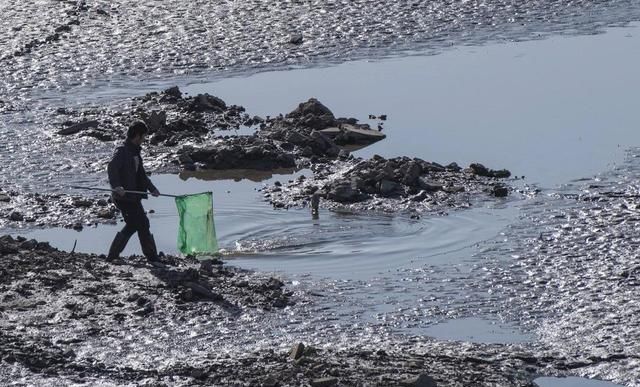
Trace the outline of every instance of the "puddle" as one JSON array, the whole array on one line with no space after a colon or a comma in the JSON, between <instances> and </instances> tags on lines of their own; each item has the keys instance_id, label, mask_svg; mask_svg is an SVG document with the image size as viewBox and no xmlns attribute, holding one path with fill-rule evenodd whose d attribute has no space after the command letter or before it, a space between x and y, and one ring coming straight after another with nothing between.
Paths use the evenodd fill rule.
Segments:
<instances>
[{"instance_id":1,"label":"puddle","mask_svg":"<svg viewBox=\"0 0 640 387\"><path fill-rule=\"evenodd\" d=\"M529 342L534 340L534 336L520 332L517 328L494 321L473 317L450 320L424 329L416 330L412 330L412 333L418 333L433 337L440 340L459 341L464 341L480 343L520 343Z\"/></svg>"},{"instance_id":2,"label":"puddle","mask_svg":"<svg viewBox=\"0 0 640 387\"><path fill-rule=\"evenodd\" d=\"M540 387L622 387L622 385L616 384L610 382L592 379L581 378L577 377L540 377L533 381L535 386Z\"/></svg>"}]
</instances>

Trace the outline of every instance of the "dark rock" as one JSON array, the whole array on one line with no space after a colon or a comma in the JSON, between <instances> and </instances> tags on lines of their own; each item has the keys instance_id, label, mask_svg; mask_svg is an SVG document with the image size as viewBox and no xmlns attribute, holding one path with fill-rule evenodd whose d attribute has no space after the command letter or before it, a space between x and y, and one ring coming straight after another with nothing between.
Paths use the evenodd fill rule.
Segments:
<instances>
[{"instance_id":1,"label":"dark rock","mask_svg":"<svg viewBox=\"0 0 640 387\"><path fill-rule=\"evenodd\" d=\"M357 188L355 181L349 180L337 180L332 182L328 188L327 197L331 200L341 203L347 203L356 202L361 200L362 196L361 192Z\"/></svg>"},{"instance_id":2,"label":"dark rock","mask_svg":"<svg viewBox=\"0 0 640 387\"><path fill-rule=\"evenodd\" d=\"M303 43L303 35L298 33L294 34L292 34L289 39L289 43L297 45L299 45Z\"/></svg>"},{"instance_id":3,"label":"dark rock","mask_svg":"<svg viewBox=\"0 0 640 387\"><path fill-rule=\"evenodd\" d=\"M477 163L474 163L470 164L469 168L475 175L482 176L487 176L489 175L489 171L484 165Z\"/></svg>"},{"instance_id":4,"label":"dark rock","mask_svg":"<svg viewBox=\"0 0 640 387\"><path fill-rule=\"evenodd\" d=\"M380 183L380 187L379 189L380 193L384 196L390 196L396 193L400 190L401 186L397 183L393 181L387 180L382 180Z\"/></svg>"},{"instance_id":5,"label":"dark rock","mask_svg":"<svg viewBox=\"0 0 640 387\"><path fill-rule=\"evenodd\" d=\"M12 221L23 221L24 219L24 215L17 211L13 211L9 216L9 219Z\"/></svg>"},{"instance_id":6,"label":"dark rock","mask_svg":"<svg viewBox=\"0 0 640 387\"><path fill-rule=\"evenodd\" d=\"M262 382L261 386L264 387L276 387L280 386L279 377L269 376Z\"/></svg>"},{"instance_id":7,"label":"dark rock","mask_svg":"<svg viewBox=\"0 0 640 387\"><path fill-rule=\"evenodd\" d=\"M20 248L24 249L31 250L35 249L38 245L38 241L34 239L30 239L32 240L25 241L20 244Z\"/></svg>"},{"instance_id":8,"label":"dark rock","mask_svg":"<svg viewBox=\"0 0 640 387\"><path fill-rule=\"evenodd\" d=\"M10 202L10 200L11 200L9 196L3 193L0 193L0 202Z\"/></svg>"},{"instance_id":9,"label":"dark rock","mask_svg":"<svg viewBox=\"0 0 640 387\"><path fill-rule=\"evenodd\" d=\"M111 208L106 208L104 209L100 209L96 214L98 218L105 219L111 219L115 217L115 210Z\"/></svg>"},{"instance_id":10,"label":"dark rock","mask_svg":"<svg viewBox=\"0 0 640 387\"><path fill-rule=\"evenodd\" d=\"M310 381L310 385L313 387L330 387L338 384L338 379L334 377L325 377L323 378L314 379Z\"/></svg>"},{"instance_id":11,"label":"dark rock","mask_svg":"<svg viewBox=\"0 0 640 387\"><path fill-rule=\"evenodd\" d=\"M460 172L462 169L457 163L453 162L449 164L448 164L445 168L450 171L456 172Z\"/></svg>"},{"instance_id":12,"label":"dark rock","mask_svg":"<svg viewBox=\"0 0 640 387\"><path fill-rule=\"evenodd\" d=\"M491 192L493 196L498 197L507 197L509 192L507 187L506 186L499 184L495 184L497 185L494 185Z\"/></svg>"},{"instance_id":13,"label":"dark rock","mask_svg":"<svg viewBox=\"0 0 640 387\"><path fill-rule=\"evenodd\" d=\"M443 185L423 178L419 178L418 182L418 186L419 188L428 192L434 192L439 191L443 189Z\"/></svg>"},{"instance_id":14,"label":"dark rock","mask_svg":"<svg viewBox=\"0 0 640 387\"><path fill-rule=\"evenodd\" d=\"M217 97L206 94L199 94L191 100L189 107L189 111L199 112L212 111L219 112L223 112L227 108L225 102L221 99Z\"/></svg>"},{"instance_id":15,"label":"dark rock","mask_svg":"<svg viewBox=\"0 0 640 387\"><path fill-rule=\"evenodd\" d=\"M198 296L201 298L213 301L218 301L222 300L222 296L218 294L213 292L207 287L202 284L194 282L185 282L184 285L192 290L193 294Z\"/></svg>"},{"instance_id":16,"label":"dark rock","mask_svg":"<svg viewBox=\"0 0 640 387\"><path fill-rule=\"evenodd\" d=\"M288 118L292 118L297 119L305 126L315 129L323 129L335 124L335 117L332 112L315 98L311 98L306 102L298 104L300 105L294 110L285 116Z\"/></svg>"},{"instance_id":17,"label":"dark rock","mask_svg":"<svg viewBox=\"0 0 640 387\"><path fill-rule=\"evenodd\" d=\"M151 113L142 115L142 118L152 134L158 131L162 128L166 126L167 122L167 115L165 111L158 111L153 110Z\"/></svg>"},{"instance_id":18,"label":"dark rock","mask_svg":"<svg viewBox=\"0 0 640 387\"><path fill-rule=\"evenodd\" d=\"M182 97L182 93L178 87L179 86L175 86L164 90L163 94L166 96L175 98L176 99L181 99Z\"/></svg>"},{"instance_id":19,"label":"dark rock","mask_svg":"<svg viewBox=\"0 0 640 387\"><path fill-rule=\"evenodd\" d=\"M305 347L303 343L296 343L292 348L289 354L290 359L296 360L302 357L304 352Z\"/></svg>"},{"instance_id":20,"label":"dark rock","mask_svg":"<svg viewBox=\"0 0 640 387\"><path fill-rule=\"evenodd\" d=\"M71 126L62 129L57 132L60 135L72 135L91 128L95 128L99 126L99 122L94 120L89 121L84 121L79 123L73 124Z\"/></svg>"},{"instance_id":21,"label":"dark rock","mask_svg":"<svg viewBox=\"0 0 640 387\"><path fill-rule=\"evenodd\" d=\"M401 382L401 386L412 387L437 387L436 381L431 377L424 374L418 375L420 376L410 378Z\"/></svg>"},{"instance_id":22,"label":"dark rock","mask_svg":"<svg viewBox=\"0 0 640 387\"><path fill-rule=\"evenodd\" d=\"M87 208L92 206L93 204L94 203L90 200L88 199L78 198L73 200L73 206L78 207Z\"/></svg>"}]
</instances>

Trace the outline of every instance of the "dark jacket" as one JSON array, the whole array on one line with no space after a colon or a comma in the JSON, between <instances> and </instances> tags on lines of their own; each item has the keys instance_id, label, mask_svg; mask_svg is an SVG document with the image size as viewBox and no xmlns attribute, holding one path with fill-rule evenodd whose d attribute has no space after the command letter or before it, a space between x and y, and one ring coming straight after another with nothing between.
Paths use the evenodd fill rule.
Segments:
<instances>
[{"instance_id":1,"label":"dark jacket","mask_svg":"<svg viewBox=\"0 0 640 387\"><path fill-rule=\"evenodd\" d=\"M124 144L116 148L113 157L108 165L108 172L109 182L112 188L122 187L126 190L130 190L146 192L151 192L157 190L148 177L145 172L141 155L141 147L127 140ZM146 199L148 195L132 194L127 193L123 198L113 195L116 200L132 201ZM135 159L136 155L139 159L139 164L136 172L136 163Z\"/></svg>"}]
</instances>

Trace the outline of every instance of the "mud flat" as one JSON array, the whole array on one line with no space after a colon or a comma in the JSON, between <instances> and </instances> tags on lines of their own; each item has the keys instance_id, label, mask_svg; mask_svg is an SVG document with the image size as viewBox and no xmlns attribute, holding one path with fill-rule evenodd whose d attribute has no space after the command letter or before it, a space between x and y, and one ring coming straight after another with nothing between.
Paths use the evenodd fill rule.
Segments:
<instances>
[{"instance_id":1,"label":"mud flat","mask_svg":"<svg viewBox=\"0 0 640 387\"><path fill-rule=\"evenodd\" d=\"M140 257L128 257L124 265L111 265L101 256L59 251L42 242L5 236L0 238L0 314L0 360L3 364L0 379L6 382L13 380L28 384L65 383L88 383L160 385L307 385L318 386L349 385L466 386L475 384L494 385L529 386L532 376L549 360L539 359L516 345L457 344L418 339L368 346L360 344L335 347L306 345L297 342L272 344L270 348L258 344L262 333L258 330L240 339L244 345L239 352L207 345L207 337L228 336L230 341L239 340L231 329L236 321L253 317L259 320L271 314L296 312L297 303L307 303L308 295L294 293L279 279L231 267L216 260L201 262L192 259L162 256L163 267L151 267ZM168 336L178 326L186 327L184 336ZM186 333L205 322L207 327L194 336ZM142 358L127 352L143 351ZM160 334L162 343L150 344ZM173 351L182 349L179 357Z\"/></svg>"}]
</instances>

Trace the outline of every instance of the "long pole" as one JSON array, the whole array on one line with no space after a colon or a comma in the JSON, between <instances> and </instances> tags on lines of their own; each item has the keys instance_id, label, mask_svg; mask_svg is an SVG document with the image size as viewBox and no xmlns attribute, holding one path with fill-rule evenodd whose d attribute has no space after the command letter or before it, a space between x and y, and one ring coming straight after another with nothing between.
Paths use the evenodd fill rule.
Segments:
<instances>
[{"instance_id":1,"label":"long pole","mask_svg":"<svg viewBox=\"0 0 640 387\"><path fill-rule=\"evenodd\" d=\"M70 186L71 188L78 189L94 190L99 191L118 192L114 189L113 189L94 187L74 186ZM140 191L128 190L120 191L120 192L143 195L149 194L151 193ZM163 194L159 194L159 196L171 197L175 198L180 196L177 195Z\"/></svg>"}]
</instances>

